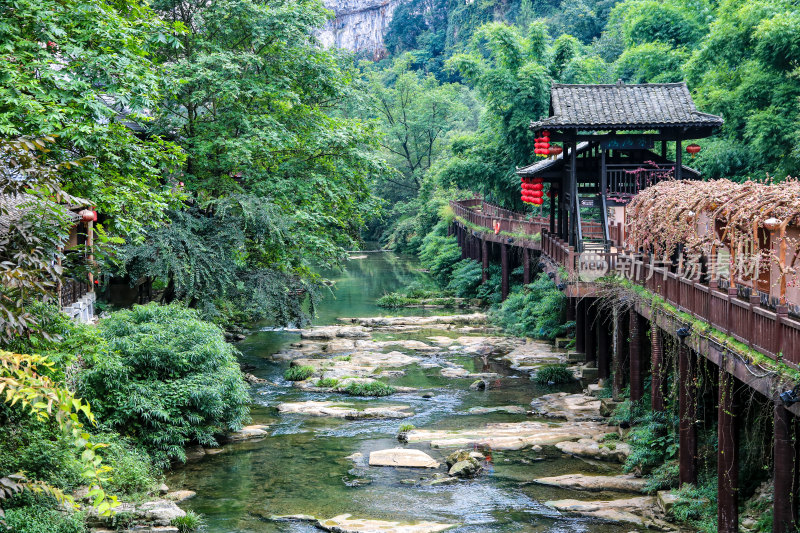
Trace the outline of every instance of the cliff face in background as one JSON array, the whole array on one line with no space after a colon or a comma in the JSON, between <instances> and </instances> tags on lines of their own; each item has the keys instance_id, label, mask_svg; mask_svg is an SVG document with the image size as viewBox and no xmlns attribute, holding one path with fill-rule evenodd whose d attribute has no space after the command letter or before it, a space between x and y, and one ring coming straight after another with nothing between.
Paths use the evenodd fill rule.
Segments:
<instances>
[{"instance_id":1,"label":"cliff face in background","mask_svg":"<svg viewBox=\"0 0 800 533\"><path fill-rule=\"evenodd\" d=\"M339 47L359 53L364 53L374 59L381 59L386 53L383 43L383 37L386 32L393 13L400 0L324 0L325 7L335 12L336 17L321 30L318 36L324 47Z\"/></svg>"}]
</instances>

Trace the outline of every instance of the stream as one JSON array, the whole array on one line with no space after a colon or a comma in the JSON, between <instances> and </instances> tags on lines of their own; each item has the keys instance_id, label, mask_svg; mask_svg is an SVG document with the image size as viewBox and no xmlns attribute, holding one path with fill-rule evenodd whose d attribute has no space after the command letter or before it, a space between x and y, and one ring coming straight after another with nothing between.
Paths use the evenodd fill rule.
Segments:
<instances>
[{"instance_id":1,"label":"stream","mask_svg":"<svg viewBox=\"0 0 800 533\"><path fill-rule=\"evenodd\" d=\"M327 518L347 513L359 518L408 521L421 520L460 524L450 532L572 532L624 533L636 529L587 518L566 517L544 505L544 501L570 498L586 500L625 497L621 494L580 492L534 484L532 478L574 473L609 474L621 472L618 464L577 459L550 448L535 454L530 448L517 451L492 451L484 473L477 478L434 487L424 483L435 474L429 469L375 467L347 458L357 452L368 458L370 452L400 446L396 436L401 425L410 424L422 429L453 429L484 426L489 422L517 422L534 419L528 415L503 413L469 414L469 408L513 405L529 409L532 398L557 391L579 392L579 384L557 388L537 386L526 373L516 372L498 360L489 360L488 368L480 356L451 349L435 356L473 372L492 372L499 374L492 387L482 391L469 389L474 378L447 378L440 375L441 368L413 364L404 368L405 375L388 378L388 384L419 389L376 399L355 398L335 393L303 391L282 378L290 362L272 360L272 355L301 340L299 334L265 327L237 345L250 372L273 383L253 386L252 424L269 425L267 438L225 445L221 452L175 468L167 477L169 488L196 490L197 495L180 506L204 514L207 532L304 532L319 531L312 522L271 520L274 515L310 515ZM395 312L377 307L374 301L385 293L400 289L423 276L414 259L390 253L369 253L349 261L345 271L322 273L335 282L334 289L319 305L315 325L335 324L338 317L358 317L447 314L439 310L406 309ZM331 400L359 405L407 405L415 412L410 418L387 420L353 420L278 413L275 407L280 402L302 402ZM433 335L454 338L465 334L438 329L406 332L374 332L371 338L376 341L398 339L425 341ZM423 441L404 446L420 449L441 463L452 449L438 449Z\"/></svg>"}]
</instances>

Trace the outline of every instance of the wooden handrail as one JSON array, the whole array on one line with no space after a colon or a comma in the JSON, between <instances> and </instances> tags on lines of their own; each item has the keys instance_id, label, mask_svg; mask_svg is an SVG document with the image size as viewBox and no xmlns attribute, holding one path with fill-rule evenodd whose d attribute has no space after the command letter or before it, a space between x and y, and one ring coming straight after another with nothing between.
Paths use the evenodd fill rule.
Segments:
<instances>
[{"instance_id":1,"label":"wooden handrail","mask_svg":"<svg viewBox=\"0 0 800 533\"><path fill-rule=\"evenodd\" d=\"M632 267L639 275L633 280L662 297L673 306L710 324L741 342L773 359L779 359L800 367L800 321L789 318L787 306L779 306L775 311L762 304L757 294L742 299L734 289L721 290L714 279L708 284L699 283L670 272L668 268L658 267L637 259ZM541 236L538 240L528 239L521 241L515 241L515 245L538 249L556 263L564 267L571 274L575 272L578 255L575 250L556 235L548 233L549 221L546 217L531 217L495 206L477 198L463 201L452 201L451 206L455 215L475 226L484 228L494 235L494 221L500 221L500 232ZM601 254L611 268L615 268L621 251L631 252L623 249L622 226L610 233L618 251Z\"/></svg>"}]
</instances>

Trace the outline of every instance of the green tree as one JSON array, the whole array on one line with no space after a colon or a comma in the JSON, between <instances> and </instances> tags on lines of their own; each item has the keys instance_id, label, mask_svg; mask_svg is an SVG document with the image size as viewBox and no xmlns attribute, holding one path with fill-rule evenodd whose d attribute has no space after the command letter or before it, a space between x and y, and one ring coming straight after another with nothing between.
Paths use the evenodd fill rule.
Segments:
<instances>
[{"instance_id":1,"label":"green tree","mask_svg":"<svg viewBox=\"0 0 800 533\"><path fill-rule=\"evenodd\" d=\"M101 213L111 217L97 228L99 237L136 235L145 226L158 220L176 196L171 183L162 178L181 160L175 145L155 137L144 137L131 130L125 123L134 120L146 123L145 112L156 104L158 72L151 61L152 45L161 41L176 47L173 28L163 22L144 4L136 0L95 1L81 0L21 0L0 4L0 119L0 135L11 138L22 136L38 138L49 136L57 138L48 155L57 164L93 155L92 164L62 171L63 188L69 193L91 199Z\"/></svg>"},{"instance_id":2,"label":"green tree","mask_svg":"<svg viewBox=\"0 0 800 533\"><path fill-rule=\"evenodd\" d=\"M248 420L250 398L231 345L226 342L220 329L212 324L199 320L197 312L178 305L162 306L152 304L114 313L100 323L101 333L108 343L108 353L86 363L87 367L78 377L78 390L93 404L98 417L107 425L130 437L146 448L158 466L167 466L172 459L185 460L184 446L192 442L208 445L216 445L215 435L238 429Z\"/></svg>"},{"instance_id":3,"label":"green tree","mask_svg":"<svg viewBox=\"0 0 800 533\"><path fill-rule=\"evenodd\" d=\"M398 171L390 175L380 176L377 185L382 197L393 202L415 196L419 192L422 177L443 152L447 134L453 130L476 125L477 118L471 115L465 102L468 96L464 87L454 84L440 84L431 73L427 75L410 69L411 57L406 55L395 59L391 68L367 70L365 76L366 88L369 94L367 112L369 117L377 118L382 133L381 146L389 164Z\"/></svg>"}]
</instances>

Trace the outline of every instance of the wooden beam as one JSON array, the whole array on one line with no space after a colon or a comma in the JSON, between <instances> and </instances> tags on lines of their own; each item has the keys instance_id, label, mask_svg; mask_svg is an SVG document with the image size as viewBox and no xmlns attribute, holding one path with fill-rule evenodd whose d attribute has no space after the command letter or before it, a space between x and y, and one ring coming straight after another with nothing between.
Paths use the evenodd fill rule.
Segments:
<instances>
[{"instance_id":1,"label":"wooden beam","mask_svg":"<svg viewBox=\"0 0 800 533\"><path fill-rule=\"evenodd\" d=\"M630 380L630 398L631 402L638 402L644 397L644 373L642 353L642 338L644 334L641 317L635 309L629 310L629 328L630 344L629 348Z\"/></svg>"},{"instance_id":2,"label":"wooden beam","mask_svg":"<svg viewBox=\"0 0 800 533\"><path fill-rule=\"evenodd\" d=\"M735 394L735 378L724 369L720 367L719 372L718 401L718 450L717 459L718 493L718 533L739 533L738 516L738 433Z\"/></svg>"},{"instance_id":3,"label":"wooden beam","mask_svg":"<svg viewBox=\"0 0 800 533\"><path fill-rule=\"evenodd\" d=\"M601 379L608 379L610 376L610 364L611 356L610 351L612 343L610 326L611 325L607 315L604 314L599 320L598 329L598 340L597 359L598 377Z\"/></svg>"},{"instance_id":4,"label":"wooden beam","mask_svg":"<svg viewBox=\"0 0 800 533\"><path fill-rule=\"evenodd\" d=\"M614 379L612 385L612 396L615 401L621 401L625 378L625 362L628 352L628 334L627 330L628 318L615 309L613 317L614 327L613 339L614 349L613 357Z\"/></svg>"},{"instance_id":5,"label":"wooden beam","mask_svg":"<svg viewBox=\"0 0 800 533\"><path fill-rule=\"evenodd\" d=\"M774 458L773 529L773 533L795 533L799 527L797 503L799 472L797 461L799 444L796 440L797 422L793 416L784 406L782 402L778 401L774 405L774 431L773 454Z\"/></svg>"},{"instance_id":6,"label":"wooden beam","mask_svg":"<svg viewBox=\"0 0 800 533\"><path fill-rule=\"evenodd\" d=\"M501 299L504 300L508 297L509 291L510 276L508 244L501 242Z\"/></svg>"},{"instance_id":7,"label":"wooden beam","mask_svg":"<svg viewBox=\"0 0 800 533\"><path fill-rule=\"evenodd\" d=\"M697 429L696 424L697 412L697 389L696 385L697 371L695 358L686 344L681 341L678 348L679 380L679 484L697 484Z\"/></svg>"},{"instance_id":8,"label":"wooden beam","mask_svg":"<svg viewBox=\"0 0 800 533\"><path fill-rule=\"evenodd\" d=\"M662 331L655 324L651 324L651 367L652 371L651 384L651 407L653 411L663 412L665 409L665 399L666 374L664 366L664 341Z\"/></svg>"},{"instance_id":9,"label":"wooden beam","mask_svg":"<svg viewBox=\"0 0 800 533\"><path fill-rule=\"evenodd\" d=\"M482 259L482 282L486 282L489 277L489 244L487 240L482 238L481 241L481 245L482 253L481 251Z\"/></svg>"}]
</instances>

